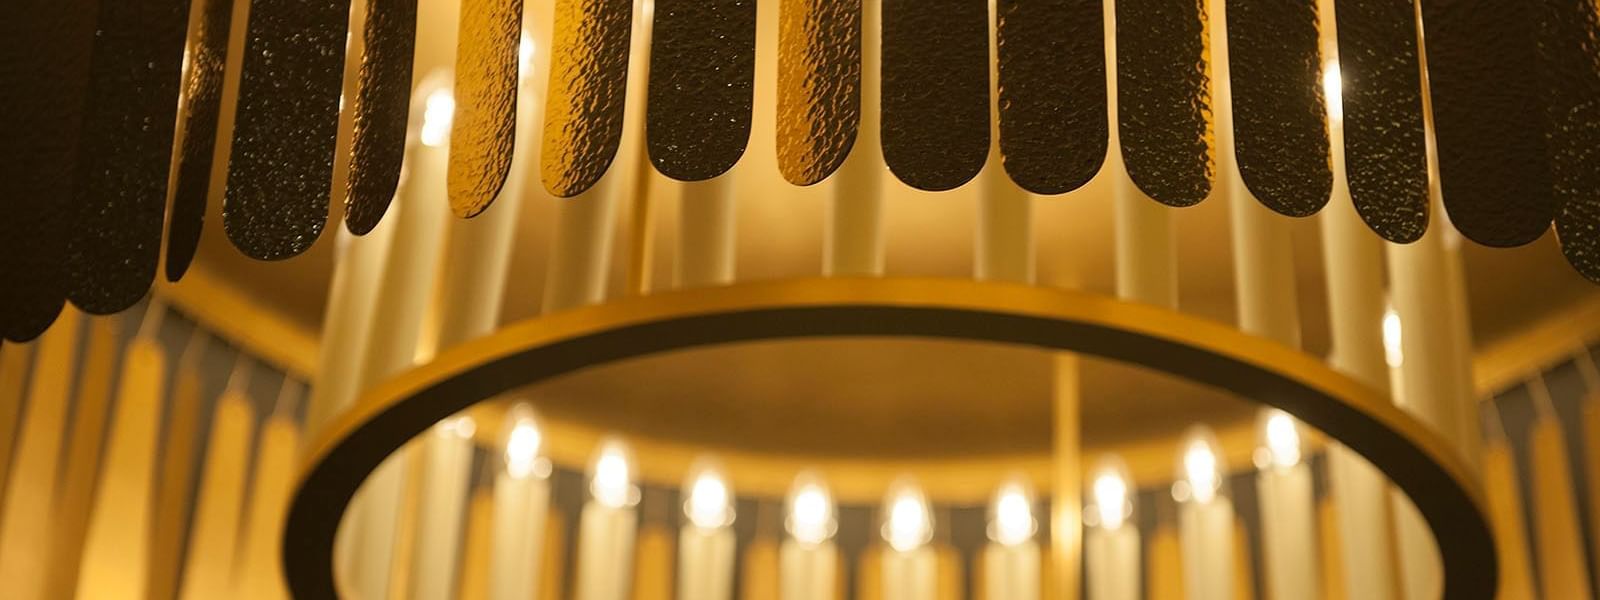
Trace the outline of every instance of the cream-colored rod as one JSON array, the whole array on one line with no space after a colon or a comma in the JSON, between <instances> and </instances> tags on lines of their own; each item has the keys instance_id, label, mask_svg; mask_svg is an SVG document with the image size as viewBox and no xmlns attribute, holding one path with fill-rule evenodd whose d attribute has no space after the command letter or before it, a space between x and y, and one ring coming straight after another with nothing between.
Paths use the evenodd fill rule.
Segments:
<instances>
[{"instance_id":1,"label":"cream-colored rod","mask_svg":"<svg viewBox=\"0 0 1600 600\"><path fill-rule=\"evenodd\" d=\"M311 388L306 417L307 431L314 433L333 416L352 403L360 391L360 372L372 334L383 269L392 243L397 215L391 214L366 236L356 237L340 226L336 234L337 255L323 325L316 383Z\"/></svg>"},{"instance_id":2,"label":"cream-colored rod","mask_svg":"<svg viewBox=\"0 0 1600 600\"><path fill-rule=\"evenodd\" d=\"M1300 460L1299 435L1292 433L1297 426L1292 417L1277 411L1268 420L1265 447L1271 458L1256 474L1264 560L1266 597L1281 600L1293 598L1320 598L1323 590L1320 578L1321 568L1311 470L1309 465Z\"/></svg>"},{"instance_id":3,"label":"cream-colored rod","mask_svg":"<svg viewBox=\"0 0 1600 600\"><path fill-rule=\"evenodd\" d=\"M476 427L472 417L460 416L439 423L428 433L422 447L424 466L415 542L408 571L410 576L409 597L415 600L448 600L457 589L456 579L461 539L462 516L468 500L473 448L472 439Z\"/></svg>"},{"instance_id":4,"label":"cream-colored rod","mask_svg":"<svg viewBox=\"0 0 1600 600\"><path fill-rule=\"evenodd\" d=\"M166 384L166 356L156 337L163 308L152 301L139 334L130 344L124 362L117 397L116 411L107 447L106 460L91 514L76 598L90 600L136 597L145 593L149 571L152 503L154 498L156 458Z\"/></svg>"},{"instance_id":5,"label":"cream-colored rod","mask_svg":"<svg viewBox=\"0 0 1600 600\"><path fill-rule=\"evenodd\" d=\"M1342 86L1336 71L1326 76L1334 179L1332 197L1319 216L1328 293L1328 311L1332 348L1329 360L1333 367L1380 391L1388 391L1390 378L1381 334L1385 311L1383 243L1363 224L1350 199L1343 147ZM1391 600L1394 590L1393 551L1389 543L1389 514L1386 504L1386 479L1368 461L1339 444L1329 444L1327 452L1331 494L1336 504L1345 589L1351 598ZM1326 0L1322 9L1325 24L1332 22Z\"/></svg>"},{"instance_id":6,"label":"cream-colored rod","mask_svg":"<svg viewBox=\"0 0 1600 600\"><path fill-rule=\"evenodd\" d=\"M885 261L885 242L882 216L884 179L888 169L882 159L880 144L880 102L881 28L882 0L862 0L860 120L854 146L829 183L831 192L825 236L824 273L830 276L877 276L883 274Z\"/></svg>"},{"instance_id":7,"label":"cream-colored rod","mask_svg":"<svg viewBox=\"0 0 1600 600\"><path fill-rule=\"evenodd\" d=\"M190 534L191 491L196 470L193 465L200 459L199 446L202 376L198 363L205 347L203 335L197 328L179 359L174 376L160 450L159 484L156 492L152 528L150 573L145 594L146 598L173 598L177 594L183 542Z\"/></svg>"},{"instance_id":8,"label":"cream-colored rod","mask_svg":"<svg viewBox=\"0 0 1600 600\"><path fill-rule=\"evenodd\" d=\"M491 581L489 573L493 550L492 541L494 522L494 500L492 492L485 486L478 486L472 491L466 512L466 527L461 554L462 570L459 583L452 597L461 600L486 600L490 598ZM517 600L533 600L531 592ZM531 570L533 566L529 565L523 568Z\"/></svg>"},{"instance_id":9,"label":"cream-colored rod","mask_svg":"<svg viewBox=\"0 0 1600 600\"><path fill-rule=\"evenodd\" d=\"M92 319L89 324L89 337L77 388L70 445L67 450L57 502L52 511L51 522L56 531L50 541L49 572L44 593L44 598L69 598L74 596L87 531L88 519L101 463L112 393L116 380L117 361L123 347L121 318L114 315Z\"/></svg>"},{"instance_id":10,"label":"cream-colored rod","mask_svg":"<svg viewBox=\"0 0 1600 600\"><path fill-rule=\"evenodd\" d=\"M1113 180L1114 227L1117 294L1119 298L1175 309L1178 305L1177 257L1172 209L1153 201L1137 188L1127 173L1121 150L1117 99L1118 93L1116 27L1116 0L1106 0L1103 5L1105 28L1107 89L1108 93L1109 149L1103 169Z\"/></svg>"},{"instance_id":11,"label":"cream-colored rod","mask_svg":"<svg viewBox=\"0 0 1600 600\"><path fill-rule=\"evenodd\" d=\"M411 366L417 354L424 312L437 283L445 222L449 217L445 195L446 148L416 142L408 153L408 177L403 181L388 221L393 221L395 238L406 242L395 245L388 254L372 319L382 327L373 327L356 390L367 388ZM355 589L368 598L387 598L400 495L404 485L405 450L390 456L369 478L358 493L347 524L359 519L359 539L353 540ZM423 129L429 130L429 121L449 118L448 90L435 89L423 96L427 114ZM443 135L425 141L443 143Z\"/></svg>"},{"instance_id":12,"label":"cream-colored rod","mask_svg":"<svg viewBox=\"0 0 1600 600\"><path fill-rule=\"evenodd\" d=\"M301 391L299 384L285 380L273 413L262 428L248 510L243 526L240 560L236 563L232 580L232 592L228 597L238 600L287 600L289 596L281 572L281 539L291 494L295 486L297 453L300 443L300 429L292 416Z\"/></svg>"},{"instance_id":13,"label":"cream-colored rod","mask_svg":"<svg viewBox=\"0 0 1600 600\"><path fill-rule=\"evenodd\" d=\"M496 475L493 491L494 510L493 553L490 557L490 599L495 600L527 600L533 597L546 576L541 568L549 503L548 463L544 463L544 474L537 473L531 468L526 472L502 470Z\"/></svg>"},{"instance_id":14,"label":"cream-colored rod","mask_svg":"<svg viewBox=\"0 0 1600 600\"><path fill-rule=\"evenodd\" d=\"M47 553L38 551L49 546L51 536L50 513L56 502L56 477L66 418L65 413L76 362L81 313L69 305L65 307L55 323L37 340L32 343L34 357L25 410L3 500L0 507L0 577L9 593L21 600L39 599L44 583Z\"/></svg>"},{"instance_id":15,"label":"cream-colored rod","mask_svg":"<svg viewBox=\"0 0 1600 600\"><path fill-rule=\"evenodd\" d=\"M1542 593L1548 598L1593 598L1585 557L1565 436L1541 372L1529 385L1538 416L1531 432L1529 441L1531 460L1534 522L1539 559L1538 570Z\"/></svg>"},{"instance_id":16,"label":"cream-colored rod","mask_svg":"<svg viewBox=\"0 0 1600 600\"><path fill-rule=\"evenodd\" d=\"M1496 598L1500 600L1533 600L1536 596L1534 589L1534 578L1517 467L1503 430L1499 426L1490 430L1483 457L1483 476L1490 525L1497 543L1499 571L1499 588ZM1497 407L1487 406L1490 421L1498 425L1500 421Z\"/></svg>"},{"instance_id":17,"label":"cream-colored rod","mask_svg":"<svg viewBox=\"0 0 1600 600\"><path fill-rule=\"evenodd\" d=\"M1023 283L1033 283L1035 257L1032 232L1032 197L1009 179L1004 170L997 145L992 146L987 163L979 176L980 191L978 223L975 253L975 275L978 280Z\"/></svg>"},{"instance_id":18,"label":"cream-colored rod","mask_svg":"<svg viewBox=\"0 0 1600 600\"><path fill-rule=\"evenodd\" d=\"M251 402L240 390L227 390L220 398L214 412L194 519L193 535L190 541L179 594L180 600L206 600L227 596L240 528L240 517L244 503L244 488L249 466L255 417Z\"/></svg>"},{"instance_id":19,"label":"cream-colored rod","mask_svg":"<svg viewBox=\"0 0 1600 600\"><path fill-rule=\"evenodd\" d=\"M28 370L31 364L35 344L6 343L0 350L0 435L8 439L18 439L22 433L16 429L20 420L25 394ZM3 509L13 448L13 444L0 444L0 514L3 514Z\"/></svg>"},{"instance_id":20,"label":"cream-colored rod","mask_svg":"<svg viewBox=\"0 0 1600 600\"><path fill-rule=\"evenodd\" d=\"M685 182L680 185L680 228L677 238L677 259L675 263L675 277L677 288L687 288L725 285L733 282L735 273L736 213L735 196L736 173L731 171L711 179L698 182Z\"/></svg>"}]
</instances>

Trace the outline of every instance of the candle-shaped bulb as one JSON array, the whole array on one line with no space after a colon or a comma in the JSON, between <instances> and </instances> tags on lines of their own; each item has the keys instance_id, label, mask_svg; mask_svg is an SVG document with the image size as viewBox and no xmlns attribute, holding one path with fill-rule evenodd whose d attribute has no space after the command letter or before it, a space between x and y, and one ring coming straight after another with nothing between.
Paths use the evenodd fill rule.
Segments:
<instances>
[{"instance_id":1,"label":"candle-shaped bulb","mask_svg":"<svg viewBox=\"0 0 1600 600\"><path fill-rule=\"evenodd\" d=\"M535 43L531 35L527 31L523 31L520 38L518 51L519 65L519 78L524 80L532 75L533 67L532 61L535 55L536 47Z\"/></svg>"},{"instance_id":2,"label":"candle-shaped bulb","mask_svg":"<svg viewBox=\"0 0 1600 600\"><path fill-rule=\"evenodd\" d=\"M1402 343L1402 323L1400 317L1393 307L1388 307L1382 319L1382 334L1386 360L1387 364L1392 368L1398 368L1402 365L1404 358Z\"/></svg>"},{"instance_id":3,"label":"candle-shaped bulb","mask_svg":"<svg viewBox=\"0 0 1600 600\"><path fill-rule=\"evenodd\" d=\"M1256 458L1257 466L1261 468L1273 467L1280 468L1292 467L1301 461L1300 437L1295 419L1283 410L1269 409L1263 413L1261 429L1261 445Z\"/></svg>"},{"instance_id":4,"label":"candle-shaped bulb","mask_svg":"<svg viewBox=\"0 0 1600 600\"><path fill-rule=\"evenodd\" d=\"M1005 546L1015 546L1029 541L1037 530L1037 523L1033 516L1032 495L1025 482L1019 478L1004 484L1000 487L993 502L992 514L988 536L994 541Z\"/></svg>"},{"instance_id":5,"label":"candle-shaped bulb","mask_svg":"<svg viewBox=\"0 0 1600 600\"><path fill-rule=\"evenodd\" d=\"M689 487L689 494L684 506L685 514L696 527L707 529L719 528L729 525L734 518L729 485L716 469L707 467L698 470L697 474L693 475Z\"/></svg>"},{"instance_id":6,"label":"candle-shaped bulb","mask_svg":"<svg viewBox=\"0 0 1600 600\"><path fill-rule=\"evenodd\" d=\"M895 550L901 552L909 552L919 548L931 540L933 525L930 511L927 500L915 483L909 480L903 480L893 486L886 502L886 518L881 532L884 540Z\"/></svg>"},{"instance_id":7,"label":"candle-shaped bulb","mask_svg":"<svg viewBox=\"0 0 1600 600\"><path fill-rule=\"evenodd\" d=\"M632 483L632 476L627 447L621 441L611 440L603 444L592 468L590 487L590 491L595 501L604 506L612 508L620 508L634 504L637 500L637 490Z\"/></svg>"},{"instance_id":8,"label":"candle-shaped bulb","mask_svg":"<svg viewBox=\"0 0 1600 600\"><path fill-rule=\"evenodd\" d=\"M1094 474L1091 486L1091 493L1094 504L1087 517L1094 520L1096 525L1106 530L1115 530L1120 528L1132 514L1132 504L1126 467L1119 458L1111 456L1102 459Z\"/></svg>"},{"instance_id":9,"label":"candle-shaped bulb","mask_svg":"<svg viewBox=\"0 0 1600 600\"><path fill-rule=\"evenodd\" d=\"M1338 60L1330 60L1324 64L1323 84L1330 120L1342 119L1342 74Z\"/></svg>"},{"instance_id":10,"label":"candle-shaped bulb","mask_svg":"<svg viewBox=\"0 0 1600 600\"><path fill-rule=\"evenodd\" d=\"M505 452L505 461L507 472L512 478L525 479L531 476L543 477L549 475L549 465L547 461L541 461L539 455L542 444L542 434L536 419L529 408L524 405L519 405L510 412L512 425L506 437Z\"/></svg>"},{"instance_id":11,"label":"candle-shaped bulb","mask_svg":"<svg viewBox=\"0 0 1600 600\"><path fill-rule=\"evenodd\" d=\"M1221 488L1223 471L1219 458L1214 437L1210 430L1197 425L1188 433L1181 459L1182 478L1173 488L1174 498L1180 501L1192 500L1201 503L1207 503L1213 500Z\"/></svg>"},{"instance_id":12,"label":"candle-shaped bulb","mask_svg":"<svg viewBox=\"0 0 1600 600\"><path fill-rule=\"evenodd\" d=\"M794 539L804 545L815 545L823 543L833 536L837 527L832 499L826 486L817 475L809 473L803 473L796 478L788 499L788 514L785 525L787 530Z\"/></svg>"},{"instance_id":13,"label":"candle-shaped bulb","mask_svg":"<svg viewBox=\"0 0 1600 600\"><path fill-rule=\"evenodd\" d=\"M476 421L469 416L461 416L444 419L437 424L434 429L435 433L442 436L456 437L462 439L471 439L476 432Z\"/></svg>"},{"instance_id":14,"label":"candle-shaped bulb","mask_svg":"<svg viewBox=\"0 0 1600 600\"><path fill-rule=\"evenodd\" d=\"M437 147L442 145L448 140L455 108L455 102L451 91L447 88L440 88L435 90L426 97L420 139L423 144L430 147Z\"/></svg>"}]
</instances>

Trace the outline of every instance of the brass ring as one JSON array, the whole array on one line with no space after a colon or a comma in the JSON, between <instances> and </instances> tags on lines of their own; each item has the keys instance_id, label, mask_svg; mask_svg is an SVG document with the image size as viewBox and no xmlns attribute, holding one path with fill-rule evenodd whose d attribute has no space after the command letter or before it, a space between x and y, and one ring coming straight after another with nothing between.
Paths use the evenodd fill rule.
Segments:
<instances>
[{"instance_id":1,"label":"brass ring","mask_svg":"<svg viewBox=\"0 0 1600 600\"><path fill-rule=\"evenodd\" d=\"M1082 292L965 280L822 278L744 284L627 298L525 321L444 353L431 362L374 387L318 435L312 452L305 458L284 533L283 558L288 585L296 598L338 598L333 565L335 533L350 500L364 479L391 453L435 423L478 402L518 387L589 367L662 352L726 343L793 338L848 336L926 337L991 342L1089 354L1137 364L1217 387L1287 411L1367 458L1408 494L1432 528L1444 565L1444 598L1490 599L1497 589L1497 558L1479 487L1449 443L1394 406L1388 397L1328 368L1316 358L1222 324L1163 309Z\"/></svg>"}]
</instances>

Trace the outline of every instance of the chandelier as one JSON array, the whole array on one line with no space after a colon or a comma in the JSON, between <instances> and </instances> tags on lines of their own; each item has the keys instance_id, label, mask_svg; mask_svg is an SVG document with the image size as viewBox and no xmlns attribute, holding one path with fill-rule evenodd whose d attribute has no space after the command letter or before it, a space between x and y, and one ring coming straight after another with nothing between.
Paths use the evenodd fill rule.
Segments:
<instances>
[{"instance_id":1,"label":"chandelier","mask_svg":"<svg viewBox=\"0 0 1600 600\"><path fill-rule=\"evenodd\" d=\"M254 0L91 0L17 0L4 37L0 178L0 338L22 344L44 334L67 303L95 316L122 312L190 271L206 228L219 228L240 254L265 262L304 255L337 215L356 244L390 234L394 246L438 244L406 226L406 187L439 182L453 219L478 219L527 179L566 203L614 195L625 135L641 136L644 160L661 175L726 200L725 177L749 151L771 154L785 186L862 184L884 168L907 188L943 193L975 182L992 195L1068 195L1113 170L1137 199L1121 211L1190 207L1219 196L1252 203L1233 226L1266 236L1282 232L1252 209L1298 218L1349 208L1372 240L1416 245L1445 224L1478 245L1506 248L1532 244L1552 229L1573 270L1600 281L1600 10L1587 0L1303 0L778 0L776 31L759 28L757 0L460 0L453 73L444 84L413 69L424 39L418 1ZM455 415L520 389L641 358L729 345L831 338L939 339L1098 356L1204 384L1279 410L1263 416L1263 471L1301 463L1300 421L1366 458L1407 494L1437 541L1447 597L1491 597L1498 561L1479 483L1440 420L1398 407L1368 379L1303 353L1271 317L1242 316L1239 329L1183 314L1162 294L1105 297L987 273L966 281L884 277L872 268L831 268L826 276L735 283L727 264L701 286L607 300L577 291L544 316L503 328L479 327L412 365L417 341L373 351L392 360L367 386L352 385L305 457L284 530L284 575L296 597L337 597L335 538L363 483L419 434L475 436ZM1056 460L1052 492L1060 503L1090 499L1080 517L1114 528L1133 515L1126 465L1110 461L1087 473ZM907 555L933 538L929 496L912 479L870 477L886 491L882 539ZM822 475L787 473L785 530L809 548L826 542L840 527ZM1186 436L1173 497L1203 505L1224 492L1216 440L1199 430ZM681 490L685 514L699 530L724 528L736 518L721 468L695 463ZM627 511L639 501L627 446L610 440L595 457L587 492L607 510ZM1010 548L1036 535L1031 484L1008 479L996 494L989 538ZM521 406L502 414L510 478L548 477L532 415ZM776 96L757 103L757 36L776 33ZM549 66L536 72L524 12L553 12L543 48ZM748 147L760 110L776 115L772 146ZM726 471L751 481L767 463L735 459ZM833 211L877 210L841 193ZM1359 305L1381 306L1376 283ZM1424 267L1395 276L1445 277ZM1257 280L1255 292L1294 283Z\"/></svg>"}]
</instances>

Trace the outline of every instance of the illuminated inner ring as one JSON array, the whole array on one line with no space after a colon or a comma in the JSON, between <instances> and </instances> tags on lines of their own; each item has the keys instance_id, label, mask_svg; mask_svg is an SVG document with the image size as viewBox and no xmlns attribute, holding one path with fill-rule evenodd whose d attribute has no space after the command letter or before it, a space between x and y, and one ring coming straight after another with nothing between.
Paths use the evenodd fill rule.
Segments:
<instances>
[{"instance_id":1,"label":"illuminated inner ring","mask_svg":"<svg viewBox=\"0 0 1600 600\"><path fill-rule=\"evenodd\" d=\"M435 423L474 404L510 390L590 367L659 353L736 342L842 336L921 337L990 342L1082 353L1137 364L1207 384L1288 412L1367 458L1409 495L1431 527L1443 560L1445 598L1492 599L1497 588L1497 560L1479 489L1454 450L1443 439L1392 405L1388 397L1328 368L1317 358L1221 324L1168 310L1081 292L964 280L827 278L755 283L633 297L525 321L441 354L437 359L375 387L321 432L303 466L284 534L283 559L288 584L296 598L337 598L333 561L335 532L356 489L386 457Z\"/></svg>"}]
</instances>

